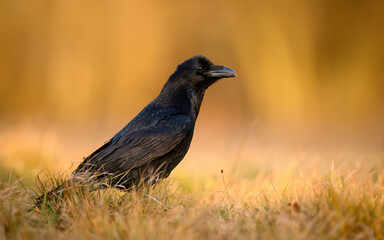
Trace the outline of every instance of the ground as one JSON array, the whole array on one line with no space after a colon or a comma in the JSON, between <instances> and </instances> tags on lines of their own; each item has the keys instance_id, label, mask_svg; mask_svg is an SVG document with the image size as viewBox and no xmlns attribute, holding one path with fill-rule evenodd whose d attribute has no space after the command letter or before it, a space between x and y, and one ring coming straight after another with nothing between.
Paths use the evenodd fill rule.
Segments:
<instances>
[{"instance_id":1,"label":"ground","mask_svg":"<svg viewBox=\"0 0 384 240\"><path fill-rule=\"evenodd\" d=\"M315 162L301 169L299 162L283 168L277 168L266 171L255 169L240 170L236 174L218 169L217 174L196 175L179 172L156 186L130 193L126 193L112 189L106 189L90 192L86 188L74 187L67 191L62 200L47 202L40 208L32 208L34 192L43 187L48 188L64 178L62 174L45 175L42 185L33 178L18 178L8 171L2 171L0 190L0 238L21 239L198 239L369 239L382 238L384 231L384 199L382 193L384 184L383 167L380 161L337 164L330 162L329 169L320 171Z\"/></svg>"},{"instance_id":2,"label":"ground","mask_svg":"<svg viewBox=\"0 0 384 240\"><path fill-rule=\"evenodd\" d=\"M91 151L102 137L83 140L90 145L84 146L77 141L59 140L62 135L46 133L40 136L22 129L18 131L3 132L0 144L0 239L277 239L382 239L384 235L384 164L382 151L341 150L338 146L332 151L307 146L293 147L282 147L273 141L270 146L264 145L268 138L258 142L238 140L239 145L230 141L226 146L221 140L204 142L199 133L187 156L168 178L155 186L128 193L109 188L90 192L87 184L71 186L60 199L45 202L41 208L32 208L36 196L69 178L77 162L61 165L67 159L81 159L81 154ZM70 133L69 140L83 139L83 134L77 138ZM213 151L209 152L203 146L207 146ZM64 144L74 142L71 146Z\"/></svg>"}]
</instances>

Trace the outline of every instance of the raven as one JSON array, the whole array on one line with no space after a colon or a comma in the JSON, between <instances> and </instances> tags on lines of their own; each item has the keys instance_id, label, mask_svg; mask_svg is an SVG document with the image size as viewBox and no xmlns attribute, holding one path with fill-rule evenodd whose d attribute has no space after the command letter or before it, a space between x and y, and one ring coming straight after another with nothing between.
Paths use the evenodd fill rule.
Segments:
<instances>
[{"instance_id":1,"label":"raven","mask_svg":"<svg viewBox=\"0 0 384 240\"><path fill-rule=\"evenodd\" d=\"M204 56L197 55L181 63L169 78L158 96L151 102L119 132L102 146L84 159L74 172L74 177L86 173L92 176L97 175L97 179L108 178L112 186L128 189L138 185L140 181L154 182L167 177L185 156L189 148L193 135L195 124L206 89L220 79L236 77L236 73L231 69L225 66L215 65Z\"/></svg>"}]
</instances>

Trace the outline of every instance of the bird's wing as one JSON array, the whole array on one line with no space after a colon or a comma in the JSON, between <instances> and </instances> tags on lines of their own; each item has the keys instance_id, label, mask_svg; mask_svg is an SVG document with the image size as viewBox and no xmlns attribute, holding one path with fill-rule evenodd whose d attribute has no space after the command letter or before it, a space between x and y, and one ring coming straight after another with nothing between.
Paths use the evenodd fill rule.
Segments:
<instances>
[{"instance_id":1,"label":"bird's wing","mask_svg":"<svg viewBox=\"0 0 384 240\"><path fill-rule=\"evenodd\" d=\"M125 134L120 135L118 139L114 139L114 141L109 141L85 159L83 163L74 172L81 172L85 170L94 171L99 171L102 169L103 172L114 174L118 174L131 169L134 168L140 167L172 151L193 129L193 122L188 116L179 114L181 115L173 115L162 118L155 124L145 127L136 130Z\"/></svg>"}]
</instances>

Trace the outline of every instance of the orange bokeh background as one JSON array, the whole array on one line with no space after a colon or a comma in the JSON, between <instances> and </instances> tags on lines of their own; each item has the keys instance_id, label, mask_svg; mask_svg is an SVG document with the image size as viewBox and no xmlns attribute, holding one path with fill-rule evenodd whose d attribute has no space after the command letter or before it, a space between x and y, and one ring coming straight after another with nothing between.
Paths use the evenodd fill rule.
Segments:
<instances>
[{"instance_id":1,"label":"orange bokeh background","mask_svg":"<svg viewBox=\"0 0 384 240\"><path fill-rule=\"evenodd\" d=\"M234 79L224 79L206 92L189 158L229 158L235 163L240 157L259 162L260 153L273 146L271 152L300 147L322 149L356 149L367 152L383 152L384 143L384 2L379 0L357 1L316 1L294 0L289 2L280 0L266 1L122 1L118 0L108 1L92 0L41 1L2 0L0 4L0 138L3 163L12 152L38 148L50 156L48 162L57 158L69 162L89 153L121 128L158 94L168 77L180 62L194 55L203 54L215 63L233 68L239 75Z\"/></svg>"}]
</instances>

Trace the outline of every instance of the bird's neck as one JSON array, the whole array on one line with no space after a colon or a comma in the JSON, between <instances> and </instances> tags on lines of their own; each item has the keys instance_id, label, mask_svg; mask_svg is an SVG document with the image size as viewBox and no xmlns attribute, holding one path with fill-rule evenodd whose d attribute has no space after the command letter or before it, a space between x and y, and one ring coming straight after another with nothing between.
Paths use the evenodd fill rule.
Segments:
<instances>
[{"instance_id":1,"label":"bird's neck","mask_svg":"<svg viewBox=\"0 0 384 240\"><path fill-rule=\"evenodd\" d=\"M203 99L205 91L206 90L192 90L190 93L190 97L189 99L191 107L191 113L193 116L196 121L197 116L198 116Z\"/></svg>"},{"instance_id":2,"label":"bird's neck","mask_svg":"<svg viewBox=\"0 0 384 240\"><path fill-rule=\"evenodd\" d=\"M196 120L199 113L200 107L204 96L205 90L198 89L198 90L190 86L182 85L177 86L167 87L163 89L158 97L160 100L161 106L172 107L179 109L181 113L188 115L191 119Z\"/></svg>"}]
</instances>

